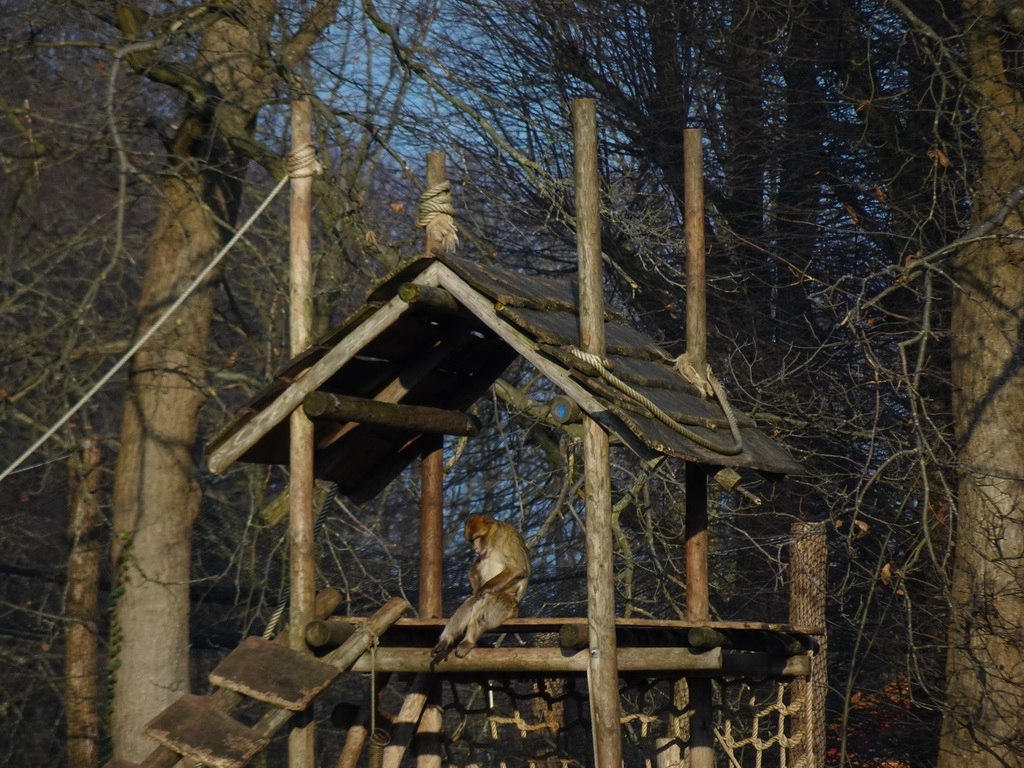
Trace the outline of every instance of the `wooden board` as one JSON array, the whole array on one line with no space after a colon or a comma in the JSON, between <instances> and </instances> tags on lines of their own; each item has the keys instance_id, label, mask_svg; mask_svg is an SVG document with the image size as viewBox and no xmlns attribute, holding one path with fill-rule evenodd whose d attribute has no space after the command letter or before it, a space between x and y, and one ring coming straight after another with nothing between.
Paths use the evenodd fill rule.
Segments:
<instances>
[{"instance_id":1,"label":"wooden board","mask_svg":"<svg viewBox=\"0 0 1024 768\"><path fill-rule=\"evenodd\" d=\"M163 746L183 756L192 758L215 768L241 768L259 751L267 745L268 739L260 737L256 732L235 720L212 702L209 697L185 694L146 725L143 732Z\"/></svg>"},{"instance_id":2,"label":"wooden board","mask_svg":"<svg viewBox=\"0 0 1024 768\"><path fill-rule=\"evenodd\" d=\"M315 697L332 683L341 670L283 646L257 637L248 637L211 672L209 679L213 684L291 711L303 711Z\"/></svg>"},{"instance_id":3,"label":"wooden board","mask_svg":"<svg viewBox=\"0 0 1024 768\"><path fill-rule=\"evenodd\" d=\"M820 627L805 627L779 623L733 621L701 621L623 618L615 618L617 628L656 629L668 629L687 630L694 627L708 627L721 630L755 630L814 636L823 635L825 630ZM494 632L557 632L561 626L569 624L587 625L587 617L539 617L509 619ZM440 631L448 620L445 618L402 618L393 625L398 628L404 627L417 628L435 627ZM365 621L364 617L344 617L348 620L358 624Z\"/></svg>"},{"instance_id":4,"label":"wooden board","mask_svg":"<svg viewBox=\"0 0 1024 768\"><path fill-rule=\"evenodd\" d=\"M378 647L373 654L364 653L351 669L356 672L397 673L435 672L439 674L584 674L588 669L589 651L568 652L558 648L475 648L462 660L451 654L446 660L434 663L430 650L423 648L394 648ZM687 648L617 648L617 668L620 673L636 673L681 672L688 676L719 677L749 676L760 677L796 677L810 674L810 656L777 657L767 653L732 651L715 648L698 651Z\"/></svg>"}]
</instances>

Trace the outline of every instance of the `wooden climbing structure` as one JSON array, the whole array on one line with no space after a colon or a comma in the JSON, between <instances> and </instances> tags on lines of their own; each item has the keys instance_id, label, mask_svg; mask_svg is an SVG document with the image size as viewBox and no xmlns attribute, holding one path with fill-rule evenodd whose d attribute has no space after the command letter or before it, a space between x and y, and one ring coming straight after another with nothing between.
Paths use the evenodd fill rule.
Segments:
<instances>
[{"instance_id":1,"label":"wooden climbing structure","mask_svg":"<svg viewBox=\"0 0 1024 768\"><path fill-rule=\"evenodd\" d=\"M294 713L304 711L343 671L415 674L416 704L398 718L429 718L437 680L449 677L517 675L554 677L586 674L589 682L594 764L603 768L620 765L618 687L619 674L663 673L686 677L690 687L688 767L709 768L713 763L710 679L730 677L809 679L815 672L814 654L822 649L823 629L816 613L808 625L709 621L707 601L707 478L730 482L739 468L780 476L802 470L787 451L760 432L752 419L731 409L719 385L704 374L703 348L691 339L687 356L673 357L594 297L593 273L580 284L536 277L478 263L434 247L428 238L428 251L381 280L349 319L298 353L207 446L209 467L219 474L236 461L294 465L295 413L308 423L309 476L334 483L338 492L358 504L373 498L415 460L423 461L424 502L421 511L421 598L417 618L398 618L408 605L391 602L372 617L333 617L321 607L303 626L303 643L248 639L210 675L217 692L210 696L186 696L150 723L146 732L162 746L142 764L147 768L171 765L181 755L220 768L241 768ZM528 639L522 648L477 648L465 658L432 663L430 652L441 628L441 441L445 435L474 436L482 427L466 412L520 356L529 362L560 391L550 404L551 422L582 420L597 442L588 443L588 485L608 482L607 439L612 436L652 466L667 458L683 460L687 467L687 620L617 620L609 606L610 554L595 558L588 538L592 614L586 619L519 617L501 628ZM600 263L599 226L586 222L585 209L597 209L593 194L578 201L582 260ZM269 711L255 727L242 726L227 713L244 697L264 702ZM599 507L588 507L588 537L611 517ZM597 183L584 157L576 184L588 189ZM420 765L440 765L440 756L421 749ZM431 189L444 181L435 156ZM587 145L587 130L580 131L576 143Z\"/></svg>"}]
</instances>

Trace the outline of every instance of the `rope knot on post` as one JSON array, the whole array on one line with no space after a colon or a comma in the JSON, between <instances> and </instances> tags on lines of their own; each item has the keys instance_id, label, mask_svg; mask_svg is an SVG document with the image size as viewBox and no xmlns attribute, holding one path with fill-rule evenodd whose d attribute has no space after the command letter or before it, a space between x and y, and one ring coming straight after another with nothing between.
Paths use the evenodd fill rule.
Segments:
<instances>
[{"instance_id":1,"label":"rope knot on post","mask_svg":"<svg viewBox=\"0 0 1024 768\"><path fill-rule=\"evenodd\" d=\"M458 244L457 228L454 222L455 211L451 199L451 184L448 180L428 189L420 196L420 208L416 223L417 227L425 228L429 239L444 253L453 253Z\"/></svg>"},{"instance_id":2,"label":"rope knot on post","mask_svg":"<svg viewBox=\"0 0 1024 768\"><path fill-rule=\"evenodd\" d=\"M287 155L287 166L290 179L304 178L322 173L323 169L316 156L316 149L312 143L305 143L294 150Z\"/></svg>"}]
</instances>

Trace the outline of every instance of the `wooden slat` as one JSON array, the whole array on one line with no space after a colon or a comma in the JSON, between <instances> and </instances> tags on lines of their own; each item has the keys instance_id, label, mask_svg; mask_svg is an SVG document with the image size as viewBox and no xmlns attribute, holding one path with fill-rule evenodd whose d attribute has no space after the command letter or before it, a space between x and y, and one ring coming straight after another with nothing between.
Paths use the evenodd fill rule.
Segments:
<instances>
[{"instance_id":1,"label":"wooden slat","mask_svg":"<svg viewBox=\"0 0 1024 768\"><path fill-rule=\"evenodd\" d=\"M694 627L707 627L722 630L756 630L813 636L824 634L823 627L789 625L791 624L745 621L717 621L713 620L698 622L684 620L656 619L616 618L615 624L619 628L654 629L668 629L687 630ZM557 632L561 626L568 624L586 625L587 621L586 617L521 617L507 620L496 632ZM424 619L420 618L403 618L394 623L395 628L408 627L412 628L435 627L439 630L445 625L447 619L443 618ZM360 624L366 620L362 617L332 617L332 620L342 620Z\"/></svg>"},{"instance_id":2,"label":"wooden slat","mask_svg":"<svg viewBox=\"0 0 1024 768\"><path fill-rule=\"evenodd\" d=\"M433 663L431 651L425 648L378 647L373 654L365 653L351 668L357 672L417 673L434 671L439 674L574 674L587 672L589 653L587 648L571 654L560 648L475 648L465 658L459 659L452 654L444 661ZM732 651L715 648L699 651L688 648L636 648L618 647L617 652L617 668L619 673L650 672L684 672L687 676L708 677L752 676L757 677L786 677L805 676L810 673L811 658L805 655L782 657L767 653Z\"/></svg>"},{"instance_id":3,"label":"wooden slat","mask_svg":"<svg viewBox=\"0 0 1024 768\"><path fill-rule=\"evenodd\" d=\"M210 697L185 694L145 726L144 733L162 745L183 756L190 757L215 768L242 768L256 753L267 745L268 740L232 718L212 702Z\"/></svg>"},{"instance_id":4,"label":"wooden slat","mask_svg":"<svg viewBox=\"0 0 1024 768\"><path fill-rule=\"evenodd\" d=\"M213 450L208 457L209 469L218 474L222 472L273 427L283 420L300 405L305 396L318 388L370 341L391 325L410 306L396 296L344 338L310 368L292 385L278 396L276 400ZM438 264L433 264L415 278L417 284L436 285Z\"/></svg>"},{"instance_id":5,"label":"wooden slat","mask_svg":"<svg viewBox=\"0 0 1024 768\"><path fill-rule=\"evenodd\" d=\"M258 637L248 637L210 673L209 680L213 684L292 711L305 710L313 698L330 685L340 672L338 668Z\"/></svg>"}]
</instances>

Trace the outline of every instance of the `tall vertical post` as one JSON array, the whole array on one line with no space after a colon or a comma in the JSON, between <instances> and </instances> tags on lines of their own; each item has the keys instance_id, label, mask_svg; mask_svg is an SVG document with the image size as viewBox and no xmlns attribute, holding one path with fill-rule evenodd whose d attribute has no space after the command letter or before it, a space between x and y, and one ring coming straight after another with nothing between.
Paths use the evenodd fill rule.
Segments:
<instances>
[{"instance_id":1,"label":"tall vertical post","mask_svg":"<svg viewBox=\"0 0 1024 768\"><path fill-rule=\"evenodd\" d=\"M703 378L706 370L706 309L703 176L702 169L702 133L700 129L685 129L683 145L684 155L684 217L686 252L686 355L697 374ZM704 621L709 620L707 475L703 467L692 462L686 462L686 509L685 532L687 620ZM687 681L692 712L689 763L690 768L714 768L713 732L712 680L690 677Z\"/></svg>"},{"instance_id":2,"label":"tall vertical post","mask_svg":"<svg viewBox=\"0 0 1024 768\"><path fill-rule=\"evenodd\" d=\"M686 462L685 544L686 566L686 596L687 620L697 622L707 621L710 615L707 559L708 539L707 475L703 467L693 462ZM689 768L714 768L713 736L712 681L705 678L689 677L687 681L692 715L690 722L690 733Z\"/></svg>"},{"instance_id":3,"label":"tall vertical post","mask_svg":"<svg viewBox=\"0 0 1024 768\"><path fill-rule=\"evenodd\" d=\"M706 368L706 281L704 219L704 202L702 160L702 131L698 128L684 129L683 145L684 161L684 214L686 265L686 352L689 361L700 376L704 375Z\"/></svg>"},{"instance_id":4,"label":"tall vertical post","mask_svg":"<svg viewBox=\"0 0 1024 768\"><path fill-rule=\"evenodd\" d=\"M443 436L426 434L423 438L424 447L421 456L420 562L420 580L419 617L424 618L436 618L442 615L442 593L441 586L443 558ZM417 730L418 753L417 768L441 768L441 741L440 734L442 726L441 691L435 684L430 691ZM442 152L427 153L426 164L426 186L428 190L446 181L446 155ZM441 244L435 242L431 227L427 227L425 250L427 257Z\"/></svg>"},{"instance_id":5,"label":"tall vertical post","mask_svg":"<svg viewBox=\"0 0 1024 768\"><path fill-rule=\"evenodd\" d=\"M826 627L827 552L826 527L824 522L797 522L792 525L789 568L790 586L789 621L796 626ZM791 683L794 699L801 697L805 699L805 704L795 715L797 726L794 730L804 735L798 750L806 765L824 765L826 729L824 704L828 689L827 666L827 636L822 634L812 660L810 679L798 678Z\"/></svg>"},{"instance_id":6,"label":"tall vertical post","mask_svg":"<svg viewBox=\"0 0 1024 768\"><path fill-rule=\"evenodd\" d=\"M315 561L313 527L313 430L311 422L299 407L290 415L289 502L290 578L289 645L293 650L308 653L303 628L313 619L315 595ZM293 174L290 185L290 353L296 356L311 344L312 319L310 237L312 177L309 173ZM298 717L289 733L288 748L288 768L311 768L315 765L313 721L310 710ZM291 124L291 149L293 156L310 145L312 137L310 104L307 100L292 103Z\"/></svg>"},{"instance_id":7,"label":"tall vertical post","mask_svg":"<svg viewBox=\"0 0 1024 768\"><path fill-rule=\"evenodd\" d=\"M620 714L615 627L615 598L613 564L613 546L608 435L596 421L585 416L583 445L585 466L586 537L588 592L589 651L588 682L596 768L619 768L622 764ZM574 170L580 294L579 301L580 345L583 351L600 356L605 354L605 342L600 229L600 196L595 103L593 99L576 99L572 104L575 155Z\"/></svg>"},{"instance_id":8,"label":"tall vertical post","mask_svg":"<svg viewBox=\"0 0 1024 768\"><path fill-rule=\"evenodd\" d=\"M424 448L421 454L420 562L420 585L419 614L421 618L440 618L442 610L441 587L443 544L443 438L439 436L425 436L422 440ZM445 155L442 151L427 154L426 185L429 190L446 180ZM431 228L427 227L425 253L429 256L437 246L431 233Z\"/></svg>"}]
</instances>

